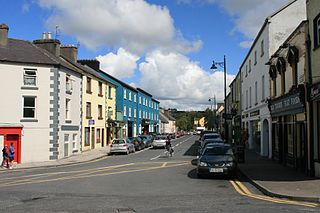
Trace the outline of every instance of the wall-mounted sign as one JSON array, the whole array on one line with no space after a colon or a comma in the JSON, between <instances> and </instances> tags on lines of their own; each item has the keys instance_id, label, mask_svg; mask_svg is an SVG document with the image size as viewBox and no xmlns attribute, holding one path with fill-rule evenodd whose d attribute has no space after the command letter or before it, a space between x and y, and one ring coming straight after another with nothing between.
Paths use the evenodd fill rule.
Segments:
<instances>
[{"instance_id":1,"label":"wall-mounted sign","mask_svg":"<svg viewBox=\"0 0 320 213\"><path fill-rule=\"evenodd\" d=\"M269 106L270 111L272 115L282 115L295 114L299 113L304 112L304 105L301 99L300 98L300 92L299 92L292 94L284 96L285 97L278 98L275 100L271 100Z\"/></svg>"},{"instance_id":2,"label":"wall-mounted sign","mask_svg":"<svg viewBox=\"0 0 320 213\"><path fill-rule=\"evenodd\" d=\"M250 113L250 117L252 117L260 115L260 111L258 110L256 111L254 111Z\"/></svg>"},{"instance_id":3,"label":"wall-mounted sign","mask_svg":"<svg viewBox=\"0 0 320 213\"><path fill-rule=\"evenodd\" d=\"M95 120L91 119L88 120L88 125L91 126L89 125L94 125L95 124Z\"/></svg>"}]
</instances>

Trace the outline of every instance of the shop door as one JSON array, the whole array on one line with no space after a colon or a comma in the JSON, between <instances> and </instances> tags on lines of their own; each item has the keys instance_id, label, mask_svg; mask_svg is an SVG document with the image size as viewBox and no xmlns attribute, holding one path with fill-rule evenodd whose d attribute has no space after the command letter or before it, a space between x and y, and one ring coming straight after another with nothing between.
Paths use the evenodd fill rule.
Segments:
<instances>
[{"instance_id":1,"label":"shop door","mask_svg":"<svg viewBox=\"0 0 320 213\"><path fill-rule=\"evenodd\" d=\"M95 129L93 126L91 129L91 149L95 149Z\"/></svg>"},{"instance_id":2,"label":"shop door","mask_svg":"<svg viewBox=\"0 0 320 213\"><path fill-rule=\"evenodd\" d=\"M132 122L128 121L128 137L133 137L133 130L132 132L133 128Z\"/></svg>"},{"instance_id":3,"label":"shop door","mask_svg":"<svg viewBox=\"0 0 320 213\"><path fill-rule=\"evenodd\" d=\"M20 150L19 141L19 135L7 135L6 138L5 143L9 148L12 142L15 150L14 161L15 162L16 162L20 163L21 159L20 158L20 152L19 148Z\"/></svg>"}]
</instances>

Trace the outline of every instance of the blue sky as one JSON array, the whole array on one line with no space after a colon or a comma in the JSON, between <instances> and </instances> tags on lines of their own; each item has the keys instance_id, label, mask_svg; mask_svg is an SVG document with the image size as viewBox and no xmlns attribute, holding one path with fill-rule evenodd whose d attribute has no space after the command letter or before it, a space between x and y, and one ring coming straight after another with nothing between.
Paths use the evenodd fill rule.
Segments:
<instances>
[{"instance_id":1,"label":"blue sky","mask_svg":"<svg viewBox=\"0 0 320 213\"><path fill-rule=\"evenodd\" d=\"M9 37L32 41L41 38L42 32L52 32L54 37L57 25L61 44L80 44L78 55L79 59L90 59L97 58L101 63L101 68L105 71L136 87L141 87L152 94L161 101L161 106L187 110L198 109L202 110L209 106L208 98L216 94L218 101L223 101L223 72L209 70L213 60L222 62L224 53L227 58L228 83L235 77L251 43L266 17L274 11L289 2L288 0L128 0L11 0L0 0L2 11L0 15L1 22L9 26Z\"/></svg>"}]
</instances>

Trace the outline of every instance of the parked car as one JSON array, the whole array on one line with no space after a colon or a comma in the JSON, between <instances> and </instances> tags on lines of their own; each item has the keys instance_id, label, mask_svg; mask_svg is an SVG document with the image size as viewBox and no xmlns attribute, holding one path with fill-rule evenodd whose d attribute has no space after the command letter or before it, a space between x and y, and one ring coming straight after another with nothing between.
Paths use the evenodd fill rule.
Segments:
<instances>
[{"instance_id":1,"label":"parked car","mask_svg":"<svg viewBox=\"0 0 320 213\"><path fill-rule=\"evenodd\" d=\"M220 138L217 138L213 139L206 139L203 141L202 141L200 146L199 147L199 154L201 154L205 148L209 145L213 145L218 143L219 144L224 143L224 141Z\"/></svg>"},{"instance_id":2,"label":"parked car","mask_svg":"<svg viewBox=\"0 0 320 213\"><path fill-rule=\"evenodd\" d=\"M201 136L203 137L199 138L201 139L197 141L199 146L201 145L202 141L206 140L207 139L214 139L221 138L220 134L216 133L208 133Z\"/></svg>"},{"instance_id":3,"label":"parked car","mask_svg":"<svg viewBox=\"0 0 320 213\"><path fill-rule=\"evenodd\" d=\"M114 139L110 147L110 153L124 153L128 154L130 153L134 153L135 151L134 145L132 144L130 140L126 139Z\"/></svg>"},{"instance_id":4,"label":"parked car","mask_svg":"<svg viewBox=\"0 0 320 213\"><path fill-rule=\"evenodd\" d=\"M150 135L138 135L140 136L137 136L141 138L145 145L145 147L150 147L151 146L153 141L153 137Z\"/></svg>"},{"instance_id":5,"label":"parked car","mask_svg":"<svg viewBox=\"0 0 320 213\"><path fill-rule=\"evenodd\" d=\"M211 145L204 150L200 156L197 163L197 175L198 177L202 177L205 175L228 175L232 177L236 177L237 173L237 168L238 170L236 159L233 152L232 147L228 144L214 144L216 145Z\"/></svg>"},{"instance_id":6,"label":"parked car","mask_svg":"<svg viewBox=\"0 0 320 213\"><path fill-rule=\"evenodd\" d=\"M154 140L152 144L152 147L155 148L162 147L160 148L165 148L166 143L167 139L167 136L165 135L157 135Z\"/></svg>"},{"instance_id":7,"label":"parked car","mask_svg":"<svg viewBox=\"0 0 320 213\"><path fill-rule=\"evenodd\" d=\"M144 143L140 137L130 137L128 138L134 146L135 148L135 150L139 151L145 148L145 144Z\"/></svg>"}]
</instances>

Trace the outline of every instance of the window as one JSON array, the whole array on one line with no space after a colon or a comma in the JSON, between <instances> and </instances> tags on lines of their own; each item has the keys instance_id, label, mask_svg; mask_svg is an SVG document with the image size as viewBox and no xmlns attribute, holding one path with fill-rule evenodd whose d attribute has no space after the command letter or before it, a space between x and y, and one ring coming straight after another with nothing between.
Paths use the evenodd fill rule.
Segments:
<instances>
[{"instance_id":1,"label":"window","mask_svg":"<svg viewBox=\"0 0 320 213\"><path fill-rule=\"evenodd\" d=\"M255 105L259 104L258 103L258 94L257 81L255 83Z\"/></svg>"},{"instance_id":2,"label":"window","mask_svg":"<svg viewBox=\"0 0 320 213\"><path fill-rule=\"evenodd\" d=\"M139 104L141 104L141 97L139 97Z\"/></svg>"},{"instance_id":3,"label":"window","mask_svg":"<svg viewBox=\"0 0 320 213\"><path fill-rule=\"evenodd\" d=\"M246 109L248 109L248 99L249 101L248 96L248 90L246 90Z\"/></svg>"},{"instance_id":4,"label":"window","mask_svg":"<svg viewBox=\"0 0 320 213\"><path fill-rule=\"evenodd\" d=\"M254 54L254 65L258 64L257 63L257 51L255 51Z\"/></svg>"},{"instance_id":5,"label":"window","mask_svg":"<svg viewBox=\"0 0 320 213\"><path fill-rule=\"evenodd\" d=\"M86 102L86 118L91 118L91 103L90 102Z\"/></svg>"},{"instance_id":6,"label":"window","mask_svg":"<svg viewBox=\"0 0 320 213\"><path fill-rule=\"evenodd\" d=\"M23 104L23 118L34 118L36 117L35 112L36 97L23 97L24 101L23 99L24 106Z\"/></svg>"},{"instance_id":7,"label":"window","mask_svg":"<svg viewBox=\"0 0 320 213\"><path fill-rule=\"evenodd\" d=\"M69 134L64 134L64 141L65 143L69 143Z\"/></svg>"},{"instance_id":8,"label":"window","mask_svg":"<svg viewBox=\"0 0 320 213\"><path fill-rule=\"evenodd\" d=\"M251 72L251 58L249 61L249 72Z\"/></svg>"},{"instance_id":9,"label":"window","mask_svg":"<svg viewBox=\"0 0 320 213\"><path fill-rule=\"evenodd\" d=\"M111 99L112 99L112 87L110 86L108 86L108 98Z\"/></svg>"},{"instance_id":10,"label":"window","mask_svg":"<svg viewBox=\"0 0 320 213\"><path fill-rule=\"evenodd\" d=\"M262 40L261 43L261 58L264 54L264 40Z\"/></svg>"},{"instance_id":11,"label":"window","mask_svg":"<svg viewBox=\"0 0 320 213\"><path fill-rule=\"evenodd\" d=\"M91 94L92 93L91 86L91 78L87 77L86 88L86 92Z\"/></svg>"},{"instance_id":12,"label":"window","mask_svg":"<svg viewBox=\"0 0 320 213\"><path fill-rule=\"evenodd\" d=\"M314 20L314 48L316 48L320 47L320 13Z\"/></svg>"},{"instance_id":13,"label":"window","mask_svg":"<svg viewBox=\"0 0 320 213\"><path fill-rule=\"evenodd\" d=\"M70 104L71 100L70 99L66 99L66 106L65 110L66 110L65 118L66 120L70 120Z\"/></svg>"},{"instance_id":14,"label":"window","mask_svg":"<svg viewBox=\"0 0 320 213\"><path fill-rule=\"evenodd\" d=\"M126 89L124 89L124 99L126 99Z\"/></svg>"},{"instance_id":15,"label":"window","mask_svg":"<svg viewBox=\"0 0 320 213\"><path fill-rule=\"evenodd\" d=\"M72 93L72 88L73 90L72 86L72 82L71 77L70 75L66 75L66 92L68 93Z\"/></svg>"},{"instance_id":16,"label":"window","mask_svg":"<svg viewBox=\"0 0 320 213\"><path fill-rule=\"evenodd\" d=\"M102 106L103 105L98 105L98 119L101 120L103 119Z\"/></svg>"},{"instance_id":17,"label":"window","mask_svg":"<svg viewBox=\"0 0 320 213\"><path fill-rule=\"evenodd\" d=\"M128 96L129 94L129 99L131 102L132 98L132 94L130 90Z\"/></svg>"},{"instance_id":18,"label":"window","mask_svg":"<svg viewBox=\"0 0 320 213\"><path fill-rule=\"evenodd\" d=\"M112 119L113 114L113 110L112 107L109 106L108 109L108 119Z\"/></svg>"},{"instance_id":19,"label":"window","mask_svg":"<svg viewBox=\"0 0 320 213\"><path fill-rule=\"evenodd\" d=\"M36 79L37 81L36 74L36 70L34 69L24 69L24 85L27 86L36 86L37 82Z\"/></svg>"},{"instance_id":20,"label":"window","mask_svg":"<svg viewBox=\"0 0 320 213\"><path fill-rule=\"evenodd\" d=\"M252 105L252 90L250 86L249 91L249 107L253 106Z\"/></svg>"},{"instance_id":21,"label":"window","mask_svg":"<svg viewBox=\"0 0 320 213\"><path fill-rule=\"evenodd\" d=\"M246 68L246 78L248 74L248 66L247 64L245 70Z\"/></svg>"},{"instance_id":22,"label":"window","mask_svg":"<svg viewBox=\"0 0 320 213\"><path fill-rule=\"evenodd\" d=\"M90 128L89 127L85 127L85 139L84 143L85 141L85 146L89 146L90 144Z\"/></svg>"},{"instance_id":23,"label":"window","mask_svg":"<svg viewBox=\"0 0 320 213\"><path fill-rule=\"evenodd\" d=\"M133 108L129 107L128 110L129 110L128 113L128 117L131 117L132 116L131 109Z\"/></svg>"},{"instance_id":24,"label":"window","mask_svg":"<svg viewBox=\"0 0 320 213\"><path fill-rule=\"evenodd\" d=\"M124 116L128 116L126 114L126 106L124 106Z\"/></svg>"},{"instance_id":25,"label":"window","mask_svg":"<svg viewBox=\"0 0 320 213\"><path fill-rule=\"evenodd\" d=\"M262 101L266 100L265 99L265 79L263 74L262 79L262 85L261 83L262 87Z\"/></svg>"},{"instance_id":26,"label":"window","mask_svg":"<svg viewBox=\"0 0 320 213\"><path fill-rule=\"evenodd\" d=\"M136 102L136 94L134 94L134 102Z\"/></svg>"},{"instance_id":27,"label":"window","mask_svg":"<svg viewBox=\"0 0 320 213\"><path fill-rule=\"evenodd\" d=\"M101 136L100 131L101 131L100 128L97 128L96 131L96 143L100 143L101 141L101 139L100 134Z\"/></svg>"},{"instance_id":28,"label":"window","mask_svg":"<svg viewBox=\"0 0 320 213\"><path fill-rule=\"evenodd\" d=\"M101 98L103 95L103 87L102 82L98 82L98 94Z\"/></svg>"},{"instance_id":29,"label":"window","mask_svg":"<svg viewBox=\"0 0 320 213\"><path fill-rule=\"evenodd\" d=\"M139 118L141 118L141 110L139 110Z\"/></svg>"},{"instance_id":30,"label":"window","mask_svg":"<svg viewBox=\"0 0 320 213\"><path fill-rule=\"evenodd\" d=\"M77 134L73 134L72 139L72 149L75 150L77 149Z\"/></svg>"},{"instance_id":31,"label":"window","mask_svg":"<svg viewBox=\"0 0 320 213\"><path fill-rule=\"evenodd\" d=\"M134 108L134 118L136 118L136 108Z\"/></svg>"}]
</instances>

